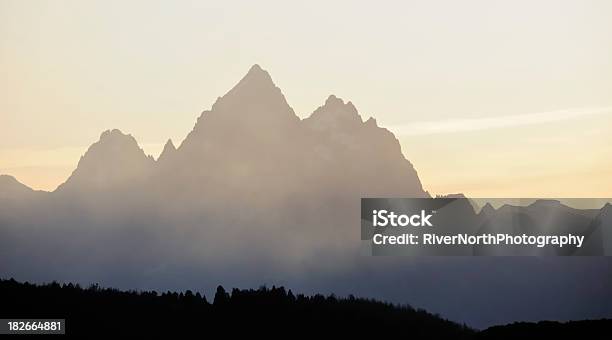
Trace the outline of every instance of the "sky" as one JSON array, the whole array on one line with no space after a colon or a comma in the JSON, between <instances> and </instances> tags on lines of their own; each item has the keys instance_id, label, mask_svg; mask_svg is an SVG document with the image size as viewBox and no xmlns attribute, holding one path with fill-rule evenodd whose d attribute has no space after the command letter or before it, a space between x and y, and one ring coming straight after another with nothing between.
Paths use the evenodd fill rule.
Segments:
<instances>
[{"instance_id":1,"label":"sky","mask_svg":"<svg viewBox=\"0 0 612 340\"><path fill-rule=\"evenodd\" d=\"M433 194L461 192L474 197L612 197L612 1L490 1L305 1L22 1L0 0L0 174L9 174L35 189L52 190L68 177L82 155L104 130L117 128L134 136L147 153L157 156L168 137L178 145L193 126L198 115L224 94L256 63L268 70L298 115L305 118L332 94L353 102L365 120L371 116L398 136L405 156L414 164L426 189Z\"/></svg>"}]
</instances>

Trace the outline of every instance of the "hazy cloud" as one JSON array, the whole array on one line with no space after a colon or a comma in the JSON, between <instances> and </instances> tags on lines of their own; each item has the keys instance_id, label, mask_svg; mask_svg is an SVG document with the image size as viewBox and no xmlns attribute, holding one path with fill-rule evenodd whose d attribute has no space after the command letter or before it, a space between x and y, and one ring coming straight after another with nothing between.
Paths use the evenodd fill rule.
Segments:
<instances>
[{"instance_id":1,"label":"hazy cloud","mask_svg":"<svg viewBox=\"0 0 612 340\"><path fill-rule=\"evenodd\" d=\"M438 134L447 133L465 132L499 128L507 128L539 124L576 119L587 116L604 114L612 112L612 106L600 107L580 108L552 111L510 115L494 117L456 119L448 119L432 121L425 121L393 126L389 126L389 129L399 136Z\"/></svg>"}]
</instances>

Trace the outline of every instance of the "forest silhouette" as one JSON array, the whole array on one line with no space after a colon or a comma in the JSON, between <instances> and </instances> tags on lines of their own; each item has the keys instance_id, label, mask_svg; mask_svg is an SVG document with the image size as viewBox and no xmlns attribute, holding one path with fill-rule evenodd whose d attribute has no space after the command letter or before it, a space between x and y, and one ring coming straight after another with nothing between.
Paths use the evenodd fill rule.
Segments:
<instances>
[{"instance_id":1,"label":"forest silhouette","mask_svg":"<svg viewBox=\"0 0 612 340\"><path fill-rule=\"evenodd\" d=\"M83 288L79 284L65 283L31 284L10 279L0 281L0 318L66 318L66 335L78 337L104 337L113 335L168 336L191 334L235 334L293 336L297 334L390 335L401 335L413 339L494 339L537 338L539 334L546 337L603 339L612 329L612 320L590 320L562 323L558 322L518 323L502 326L495 326L481 331L450 321L421 309L351 296L341 298L334 296L294 294L289 288L261 286L257 289L234 289L227 291L220 285L211 300L202 294L188 290L184 292L126 291L110 288L103 288L96 284Z\"/></svg>"},{"instance_id":2,"label":"forest silhouette","mask_svg":"<svg viewBox=\"0 0 612 340\"><path fill-rule=\"evenodd\" d=\"M39 285L11 280L0 280L0 318L66 318L66 335L81 336L98 336L123 334L142 335L209 334L213 332L287 335L312 331L335 331L349 334L380 330L382 333L401 330L406 331L421 339L452 337L458 339L467 338L474 332L469 328L419 309L350 296L346 298L318 295L309 296L294 293L282 287L261 287L257 289L233 289L227 292L222 286L218 286L215 295L209 300L206 296L188 290L184 292L124 291L92 285L87 288L72 283L62 284L55 282Z\"/></svg>"}]
</instances>

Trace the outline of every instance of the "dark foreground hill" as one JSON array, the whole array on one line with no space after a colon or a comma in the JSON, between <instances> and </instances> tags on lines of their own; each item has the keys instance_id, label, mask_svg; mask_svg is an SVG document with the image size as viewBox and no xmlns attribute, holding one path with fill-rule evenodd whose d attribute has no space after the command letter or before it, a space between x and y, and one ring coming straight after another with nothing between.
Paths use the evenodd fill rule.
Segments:
<instances>
[{"instance_id":1,"label":"dark foreground hill","mask_svg":"<svg viewBox=\"0 0 612 340\"><path fill-rule=\"evenodd\" d=\"M510 339L610 339L612 330L612 319L602 319L600 320L588 320L564 322L544 321L535 323L527 322L519 322L501 326L493 326L477 334L477 338L488 339L497 339L501 340Z\"/></svg>"},{"instance_id":2,"label":"dark foreground hill","mask_svg":"<svg viewBox=\"0 0 612 340\"><path fill-rule=\"evenodd\" d=\"M67 335L82 336L153 335L172 336L190 334L241 334L292 337L305 334L360 334L395 335L411 339L519 339L542 338L573 338L606 339L612 329L612 320L588 320L563 323L555 322L523 323L492 327L480 332L419 309L350 296L346 298L319 295L307 296L279 287L227 291L220 285L211 301L201 294L190 291L160 293L153 291L122 291L93 285L83 289L79 285L54 283L39 285L9 280L0 280L0 318L66 318Z\"/></svg>"}]
</instances>

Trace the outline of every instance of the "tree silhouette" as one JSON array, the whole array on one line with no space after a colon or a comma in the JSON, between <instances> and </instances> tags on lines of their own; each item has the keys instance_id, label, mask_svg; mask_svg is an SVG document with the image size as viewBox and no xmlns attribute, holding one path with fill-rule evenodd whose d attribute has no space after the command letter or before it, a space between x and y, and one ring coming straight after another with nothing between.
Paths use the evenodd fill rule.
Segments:
<instances>
[{"instance_id":1,"label":"tree silhouette","mask_svg":"<svg viewBox=\"0 0 612 340\"><path fill-rule=\"evenodd\" d=\"M165 292L160 295L155 291L124 291L92 285L86 289L74 284L60 284L56 282L40 285L21 283L11 280L0 280L0 318L66 318L66 331L68 336L105 338L121 335L144 337L173 337L199 334L203 336L210 334L235 335L240 334L291 337L311 332L317 336L335 334L346 335L400 335L413 339L494 339L525 338L535 333L543 337L572 334L577 338L597 338L603 334L610 335L612 320L573 322L563 324L554 322L533 324L525 323L495 327L479 332L419 309L350 296L346 298L320 295L308 296L278 287L242 290L234 288L230 295L222 286L218 286L212 305L208 303L204 295L187 290L183 293Z\"/></svg>"},{"instance_id":2,"label":"tree silhouette","mask_svg":"<svg viewBox=\"0 0 612 340\"><path fill-rule=\"evenodd\" d=\"M213 303L215 307L222 307L226 305L227 305L228 301L229 301L230 297L229 295L221 285L220 284L217 288Z\"/></svg>"}]
</instances>

